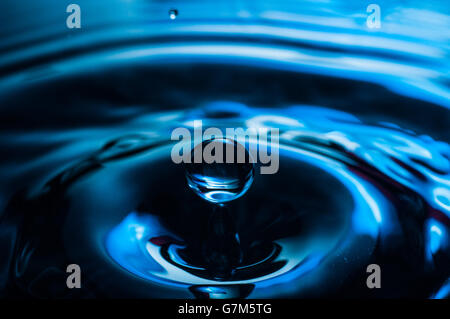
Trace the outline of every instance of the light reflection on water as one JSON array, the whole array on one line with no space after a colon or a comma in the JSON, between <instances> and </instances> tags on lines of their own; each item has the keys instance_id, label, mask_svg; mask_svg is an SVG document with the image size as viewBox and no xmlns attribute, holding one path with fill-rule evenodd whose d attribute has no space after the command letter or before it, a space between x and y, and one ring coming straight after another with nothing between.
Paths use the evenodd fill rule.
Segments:
<instances>
[{"instance_id":1,"label":"light reflection on water","mask_svg":"<svg viewBox=\"0 0 450 319\"><path fill-rule=\"evenodd\" d=\"M27 229L3 243L14 248L0 269L16 264L23 270L9 277L20 288L36 282L43 271L70 260L92 270L88 276L92 282L109 282L90 293L152 297L190 297L202 294L254 297L361 295L365 287L355 288L355 283L365 277L365 265L379 262L393 284L386 296L446 297L444 281L449 277L450 157L449 141L448 36L441 31L449 28L448 6L443 3L398 5L382 1L383 28L369 31L365 27L365 9L350 1L319 2L299 8L297 2L281 1L225 3L207 2L200 8L194 3L170 2L180 12L176 19L169 18L167 4L144 1L96 2L98 16L83 15L83 28L76 35L55 21L58 8L48 9L42 14L50 22L35 32L16 33L22 26L7 19L0 47L0 103L2 107L0 148L10 155L0 160L0 205L4 217L0 229ZM233 206L242 239L250 254L281 247L277 255L254 255L258 270L227 281L214 281L205 274L193 248L184 252L192 263L191 270L179 267L171 258L184 263L183 248L196 247L202 229L196 222L208 208L185 192L184 170L169 163L171 131L177 127L191 128L194 120L202 120L205 126L226 127L275 127L281 129L280 173L273 177L257 176L251 190ZM23 23L30 28L41 22L28 12L52 2L48 0L19 9L10 1L2 6L29 14ZM61 262L42 257L49 246L54 256L65 256ZM417 287L402 286L408 276L419 277ZM93 2L79 1L84 13L90 11ZM172 245L169 259L160 253Z\"/></svg>"}]
</instances>

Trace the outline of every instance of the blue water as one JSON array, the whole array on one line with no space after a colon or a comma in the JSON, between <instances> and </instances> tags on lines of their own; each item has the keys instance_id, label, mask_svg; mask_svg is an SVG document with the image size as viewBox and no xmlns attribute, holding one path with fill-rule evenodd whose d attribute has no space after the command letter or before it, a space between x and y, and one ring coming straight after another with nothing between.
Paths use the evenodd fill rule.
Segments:
<instances>
[{"instance_id":1,"label":"blue water","mask_svg":"<svg viewBox=\"0 0 450 319\"><path fill-rule=\"evenodd\" d=\"M0 295L71 297L65 290L48 286L49 278L59 278L69 263L80 264L88 285L77 294L86 297L237 297L262 298L293 297L393 297L448 298L448 279L450 275L450 111L448 30L450 25L449 8L445 2L379 2L382 9L382 29L367 30L365 6L358 1L310 1L219 2L99 1L78 1L83 10L82 30L68 30L57 13L65 7L48 0L22 7L9 0L1 5L4 10L28 16L19 24L11 14L4 17L0 45L0 148L5 155L0 160L0 222L1 246L5 256L0 263ZM188 188L185 167L171 162L171 131L179 126L192 129L195 120L202 120L204 127L278 128L280 132L280 170L274 175L255 174L240 197L232 201L227 208L235 225L240 256L233 259L233 272L221 277L209 272L211 263L200 253L208 239L208 219L214 207ZM380 264L384 289L372 291L365 286L367 264ZM34 13L44 7L41 16Z\"/></svg>"}]
</instances>

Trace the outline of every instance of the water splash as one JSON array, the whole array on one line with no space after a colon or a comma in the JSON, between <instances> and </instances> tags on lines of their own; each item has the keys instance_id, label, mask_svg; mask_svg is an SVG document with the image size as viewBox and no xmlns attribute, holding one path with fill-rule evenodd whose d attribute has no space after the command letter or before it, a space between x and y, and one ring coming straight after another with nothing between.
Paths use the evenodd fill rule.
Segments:
<instances>
[{"instance_id":1,"label":"water splash","mask_svg":"<svg viewBox=\"0 0 450 319\"><path fill-rule=\"evenodd\" d=\"M448 16L443 13L444 3L429 5L414 1L414 8L385 3L385 27L376 32L366 32L364 19L353 3L336 1L299 8L283 1L265 1L265 5L237 9L232 5L215 11L183 3L183 20L172 21L178 14L152 3L137 1L115 3L114 17L87 16L83 23L93 27L73 37L52 25L42 28L42 15L29 14L29 30L47 30L37 39L15 31L25 29L10 21L4 21L7 33L0 44L0 103L2 107L0 148L9 157L0 159L0 186L1 228L6 255L0 262L1 292L13 286L17 294L40 296L65 296L64 290L46 288L49 277L59 278L65 264L80 263L87 280L94 285L79 293L84 296L102 296L250 298L332 296L371 297L365 286L366 265L374 262L382 265L384 280L392 285L379 294L385 297L448 297L450 150L449 145L448 38L440 31L448 28ZM201 253L211 211L209 204L186 188L185 170L170 161L170 134L175 127L184 126L191 130L195 119L210 127L280 128L280 172L272 176L237 174L229 204L243 254L234 272L216 275L207 270L211 264ZM111 6L111 1L97 1L94 6ZM45 14L51 20L57 9L49 9Z\"/></svg>"}]
</instances>

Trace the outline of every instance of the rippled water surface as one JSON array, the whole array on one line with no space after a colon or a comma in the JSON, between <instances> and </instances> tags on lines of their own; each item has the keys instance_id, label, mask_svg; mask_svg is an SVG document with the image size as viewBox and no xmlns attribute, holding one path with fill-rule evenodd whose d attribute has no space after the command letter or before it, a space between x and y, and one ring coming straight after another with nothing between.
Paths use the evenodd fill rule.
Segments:
<instances>
[{"instance_id":1,"label":"rippled water surface","mask_svg":"<svg viewBox=\"0 0 450 319\"><path fill-rule=\"evenodd\" d=\"M8 0L0 8L30 17L22 23L5 23L0 44L0 177L0 280L0 295L47 297L141 297L212 298L343 297L395 297L448 298L450 269L450 168L449 37L449 6L444 2L380 2L383 14L382 29L367 30L365 8L355 1L307 2L284 1L244 2L175 2L147 1L79 2L83 10L83 27L79 30L67 30L64 23L57 24L59 6L44 12L40 20L29 12L47 6L50 0L21 9ZM279 171L274 175L245 174L244 194L223 207L209 203L193 192L186 181L186 167L171 161L172 131L179 126L192 130L195 120L201 120L205 128L278 128L280 133ZM73 263L81 265L86 284L77 292L65 290L66 266ZM381 265L383 290L368 290L366 266L373 263ZM213 225L223 225L227 237L214 237ZM212 257L210 244L223 250ZM248 147L256 147L259 141L250 141ZM188 170L188 177L198 172Z\"/></svg>"}]
</instances>

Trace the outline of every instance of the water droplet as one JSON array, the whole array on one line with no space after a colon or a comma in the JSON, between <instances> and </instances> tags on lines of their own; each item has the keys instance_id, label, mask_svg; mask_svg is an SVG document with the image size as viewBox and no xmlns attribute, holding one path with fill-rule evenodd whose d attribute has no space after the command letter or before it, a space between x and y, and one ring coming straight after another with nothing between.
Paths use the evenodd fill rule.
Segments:
<instances>
[{"instance_id":1,"label":"water droplet","mask_svg":"<svg viewBox=\"0 0 450 319\"><path fill-rule=\"evenodd\" d=\"M254 174L254 167L252 159L249 153L245 147L233 140L225 138L214 138L216 139L207 140L197 144L191 153L191 163L186 163L186 176L189 186L201 197L210 202L219 204L231 201L240 197L247 191L253 182ZM210 159L208 155L212 155Z\"/></svg>"},{"instance_id":2,"label":"water droplet","mask_svg":"<svg viewBox=\"0 0 450 319\"><path fill-rule=\"evenodd\" d=\"M178 10L174 9L170 9L169 12L169 17L171 20L175 20L176 19L178 14Z\"/></svg>"}]
</instances>

